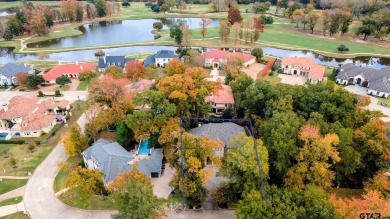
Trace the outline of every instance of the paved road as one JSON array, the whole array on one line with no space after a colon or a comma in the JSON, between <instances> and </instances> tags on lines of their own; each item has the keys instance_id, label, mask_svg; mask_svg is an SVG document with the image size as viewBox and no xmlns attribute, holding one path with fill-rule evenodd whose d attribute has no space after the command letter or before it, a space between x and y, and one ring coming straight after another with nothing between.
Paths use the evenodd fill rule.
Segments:
<instances>
[{"instance_id":1,"label":"paved road","mask_svg":"<svg viewBox=\"0 0 390 219\"><path fill-rule=\"evenodd\" d=\"M15 213L19 211L24 211L24 207L23 203L19 203L17 204L4 206L0 207L0 217L1 217Z\"/></svg>"},{"instance_id":2,"label":"paved road","mask_svg":"<svg viewBox=\"0 0 390 219\"><path fill-rule=\"evenodd\" d=\"M390 122L390 108L383 106L379 105L378 102L379 101L378 98L371 96L367 95L366 92L367 88L358 86L356 85L351 85L344 88L352 93L366 96L370 97L371 101L371 103L364 109L381 111L387 117L381 117L381 119L385 122Z\"/></svg>"},{"instance_id":3,"label":"paved road","mask_svg":"<svg viewBox=\"0 0 390 219\"><path fill-rule=\"evenodd\" d=\"M28 97L37 96L37 92L34 91L30 92L10 91L2 91L4 92L0 92L0 107L4 104L8 103L9 100L15 96L23 96ZM60 92L65 96L61 97L55 97L56 100L61 100L63 99L71 101L75 101L79 99L84 100L86 100L88 93L87 91L64 91ZM54 92L45 92L45 94L54 94Z\"/></svg>"},{"instance_id":4,"label":"paved road","mask_svg":"<svg viewBox=\"0 0 390 219\"><path fill-rule=\"evenodd\" d=\"M65 161L68 157L65 153L62 144L58 144L49 155L38 167L29 181L24 195L24 203L26 211L30 214L33 219L41 219L64 218L70 219L83 218L94 218L98 219L103 218L111 218L110 216L112 212L106 211L89 211L72 208L67 206L61 202L55 197L53 185L55 177L58 172L57 164L61 161Z\"/></svg>"}]
</instances>

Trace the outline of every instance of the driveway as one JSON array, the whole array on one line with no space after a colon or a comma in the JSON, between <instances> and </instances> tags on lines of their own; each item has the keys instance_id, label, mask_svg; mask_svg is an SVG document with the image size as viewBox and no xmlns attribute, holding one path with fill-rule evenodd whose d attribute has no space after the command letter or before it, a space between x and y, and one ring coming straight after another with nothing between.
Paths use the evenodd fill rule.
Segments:
<instances>
[{"instance_id":1,"label":"driveway","mask_svg":"<svg viewBox=\"0 0 390 219\"><path fill-rule=\"evenodd\" d=\"M248 67L241 68L240 71L241 71L247 74L254 80L256 80L258 77L258 73L260 73L265 67L265 65L258 63L254 63L252 64Z\"/></svg>"},{"instance_id":2,"label":"driveway","mask_svg":"<svg viewBox=\"0 0 390 219\"><path fill-rule=\"evenodd\" d=\"M281 82L281 83L293 85L302 85L306 83L307 82L307 78L306 77L296 76L285 74L278 74L278 77L282 79Z\"/></svg>"},{"instance_id":3,"label":"driveway","mask_svg":"<svg viewBox=\"0 0 390 219\"><path fill-rule=\"evenodd\" d=\"M168 162L165 167L164 174L159 178L151 178L151 180L153 187L153 193L158 197L167 199L171 192L172 192L172 188L169 185L170 182L173 177L175 170L169 166Z\"/></svg>"},{"instance_id":4,"label":"driveway","mask_svg":"<svg viewBox=\"0 0 390 219\"><path fill-rule=\"evenodd\" d=\"M9 102L9 100L15 96L19 96L30 97L37 96L37 91L26 92L14 91L3 91L5 92L0 92L0 106ZM86 100L88 93L88 91L63 91L61 93L65 96L61 97L55 97L55 100L60 100L64 99L69 101L71 102L75 101L79 99L82 100ZM50 92L46 92L45 94L54 94L54 91Z\"/></svg>"},{"instance_id":5,"label":"driveway","mask_svg":"<svg viewBox=\"0 0 390 219\"><path fill-rule=\"evenodd\" d=\"M385 122L390 122L390 108L385 107L378 104L379 100L377 98L366 94L367 88L358 86L356 85L352 85L345 87L345 89L352 93L356 94L370 97L371 101L371 103L364 109L381 111L387 117L381 117L381 119Z\"/></svg>"},{"instance_id":6,"label":"driveway","mask_svg":"<svg viewBox=\"0 0 390 219\"><path fill-rule=\"evenodd\" d=\"M41 91L45 93L48 92L52 92L58 89L60 89L59 86L60 85L54 84L52 85L42 86L38 89ZM77 91L77 88L80 83L81 82L77 79L71 79L71 83L66 85L70 86L68 87L70 88L66 91Z\"/></svg>"}]
</instances>

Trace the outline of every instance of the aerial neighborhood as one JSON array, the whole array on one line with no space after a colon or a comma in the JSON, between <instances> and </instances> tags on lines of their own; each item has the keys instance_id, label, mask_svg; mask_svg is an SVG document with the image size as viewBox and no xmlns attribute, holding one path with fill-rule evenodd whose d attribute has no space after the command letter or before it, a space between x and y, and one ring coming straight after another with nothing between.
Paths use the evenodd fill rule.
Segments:
<instances>
[{"instance_id":1,"label":"aerial neighborhood","mask_svg":"<svg viewBox=\"0 0 390 219\"><path fill-rule=\"evenodd\" d=\"M366 0L290 0L248 1L240 0L182 1L170 0L138 2L97 0L85 1L68 0L58 1L0 1L0 178L0 218L31 218L35 219L70 218L113 218L117 219L178 218L390 218L390 62L390 2L383 0L370 1Z\"/></svg>"}]
</instances>

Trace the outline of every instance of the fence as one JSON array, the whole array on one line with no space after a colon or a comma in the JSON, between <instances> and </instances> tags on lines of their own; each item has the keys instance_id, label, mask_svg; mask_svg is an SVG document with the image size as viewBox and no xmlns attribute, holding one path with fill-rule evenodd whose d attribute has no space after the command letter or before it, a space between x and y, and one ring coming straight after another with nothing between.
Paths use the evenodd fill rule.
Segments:
<instances>
[{"instance_id":1,"label":"fence","mask_svg":"<svg viewBox=\"0 0 390 219\"><path fill-rule=\"evenodd\" d=\"M269 75L270 70L271 70L274 63L275 63L275 59L272 59L268 61L265 67L261 72L261 77L258 76L258 78L264 78Z\"/></svg>"}]
</instances>

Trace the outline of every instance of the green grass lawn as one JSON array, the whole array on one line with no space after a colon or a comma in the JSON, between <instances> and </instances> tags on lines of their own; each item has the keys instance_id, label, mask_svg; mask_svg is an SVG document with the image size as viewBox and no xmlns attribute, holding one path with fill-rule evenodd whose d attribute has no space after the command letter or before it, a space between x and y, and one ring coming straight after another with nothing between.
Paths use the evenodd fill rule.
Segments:
<instances>
[{"instance_id":1,"label":"green grass lawn","mask_svg":"<svg viewBox=\"0 0 390 219\"><path fill-rule=\"evenodd\" d=\"M82 157L80 156L76 156L72 157L69 157L67 161L66 161L68 164L68 168L65 170L60 171L57 175L54 182L54 191L57 192L65 188L65 184L70 171L76 168L81 161L82 161Z\"/></svg>"},{"instance_id":2,"label":"green grass lawn","mask_svg":"<svg viewBox=\"0 0 390 219\"><path fill-rule=\"evenodd\" d=\"M7 199L5 200L0 202L0 207L3 206L15 204L20 203L23 199L23 197L21 196L16 196L18 197Z\"/></svg>"},{"instance_id":3,"label":"green grass lawn","mask_svg":"<svg viewBox=\"0 0 390 219\"><path fill-rule=\"evenodd\" d=\"M94 76L96 77L94 77L89 81L83 80L85 81L80 81L79 86L78 84L77 90L87 90L88 86L98 78L99 78L100 74L98 73Z\"/></svg>"},{"instance_id":4,"label":"green grass lawn","mask_svg":"<svg viewBox=\"0 0 390 219\"><path fill-rule=\"evenodd\" d=\"M2 217L0 217L0 219L25 219L29 217L22 212L18 212L16 213Z\"/></svg>"},{"instance_id":5,"label":"green grass lawn","mask_svg":"<svg viewBox=\"0 0 390 219\"><path fill-rule=\"evenodd\" d=\"M278 77L278 73L276 72L274 72L272 76L268 76L267 75L266 80L272 83L277 83L281 81L281 78Z\"/></svg>"},{"instance_id":6,"label":"green grass lawn","mask_svg":"<svg viewBox=\"0 0 390 219\"><path fill-rule=\"evenodd\" d=\"M13 7L17 7L21 5L20 1L14 1L12 2L1 2L0 5L0 9L10 8ZM55 5L59 5L59 2L61 1L29 1L31 2L35 5L40 4L52 6Z\"/></svg>"},{"instance_id":7,"label":"green grass lawn","mask_svg":"<svg viewBox=\"0 0 390 219\"><path fill-rule=\"evenodd\" d=\"M3 179L0 183L0 195L16 189L23 186L27 183L28 180L26 179Z\"/></svg>"}]
</instances>

